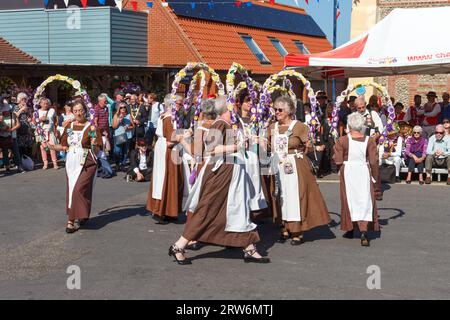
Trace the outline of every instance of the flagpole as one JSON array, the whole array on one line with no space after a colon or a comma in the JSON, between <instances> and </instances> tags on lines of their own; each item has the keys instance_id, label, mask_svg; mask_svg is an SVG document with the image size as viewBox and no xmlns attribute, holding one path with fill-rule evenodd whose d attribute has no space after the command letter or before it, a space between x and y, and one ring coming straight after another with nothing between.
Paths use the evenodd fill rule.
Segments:
<instances>
[{"instance_id":1,"label":"flagpole","mask_svg":"<svg viewBox=\"0 0 450 320\"><path fill-rule=\"evenodd\" d=\"M333 49L335 49L337 45L337 1L339 0L333 0ZM336 82L334 78L332 80L332 101L336 101Z\"/></svg>"}]
</instances>

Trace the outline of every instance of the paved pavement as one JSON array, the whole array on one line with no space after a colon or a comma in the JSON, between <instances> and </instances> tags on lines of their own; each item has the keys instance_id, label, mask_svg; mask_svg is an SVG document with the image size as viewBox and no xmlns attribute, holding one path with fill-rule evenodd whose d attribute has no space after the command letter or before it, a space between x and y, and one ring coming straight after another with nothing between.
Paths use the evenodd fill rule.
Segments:
<instances>
[{"instance_id":1,"label":"paved pavement","mask_svg":"<svg viewBox=\"0 0 450 320\"><path fill-rule=\"evenodd\" d=\"M0 299L325 299L450 299L450 187L440 183L426 186L400 184L392 185L385 193L384 200L378 203L382 227L381 237L372 241L370 249L361 247L358 240L343 239L339 226L339 185L334 176L319 182L334 223L331 228L319 228L305 234L307 242L299 247L275 243L278 234L269 221L259 226L262 242L258 247L273 260L269 265L243 264L241 250L209 246L188 255L196 257L191 266L178 266L167 254L168 247L182 233L183 225L155 225L145 209L148 183L127 183L121 176L106 180L98 178L95 189L92 219L88 228L71 235L65 234L65 170L41 170L18 175L5 176L0 172ZM75 264L81 269L81 290L67 290L67 267ZM381 270L380 289L369 290L367 267L377 265Z\"/></svg>"}]
</instances>

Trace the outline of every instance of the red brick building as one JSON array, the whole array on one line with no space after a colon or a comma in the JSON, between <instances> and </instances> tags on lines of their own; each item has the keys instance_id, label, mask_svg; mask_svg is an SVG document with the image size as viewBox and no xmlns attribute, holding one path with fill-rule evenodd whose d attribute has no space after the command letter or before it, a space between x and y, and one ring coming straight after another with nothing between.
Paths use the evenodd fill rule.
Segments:
<instances>
[{"instance_id":1,"label":"red brick building","mask_svg":"<svg viewBox=\"0 0 450 320\"><path fill-rule=\"evenodd\" d=\"M287 52L320 52L330 50L332 47L325 35L312 18L308 16L303 9L277 4L272 5L267 2L251 1L251 7L244 1L239 8L232 2L223 5L221 9L217 3L213 8L208 8L208 2L197 3L195 9L185 2L179 4L175 1L166 2L159 0L153 1L153 7L148 9L146 0L138 0L138 11L148 11L148 64L180 67L191 61L204 62L221 74L225 73L233 62L238 62L248 69L256 80L264 81L267 76L283 69L283 55ZM129 1L124 8L133 9Z\"/></svg>"}]
</instances>

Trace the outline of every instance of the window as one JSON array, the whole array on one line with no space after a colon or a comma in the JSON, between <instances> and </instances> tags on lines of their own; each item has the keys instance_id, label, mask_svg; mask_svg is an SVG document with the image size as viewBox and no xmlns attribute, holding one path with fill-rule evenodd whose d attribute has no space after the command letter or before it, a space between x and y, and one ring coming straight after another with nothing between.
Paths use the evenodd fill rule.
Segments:
<instances>
[{"instance_id":1,"label":"window","mask_svg":"<svg viewBox=\"0 0 450 320\"><path fill-rule=\"evenodd\" d=\"M256 43L251 36L243 34L240 35L240 36L261 64L270 64L270 62Z\"/></svg>"},{"instance_id":2,"label":"window","mask_svg":"<svg viewBox=\"0 0 450 320\"><path fill-rule=\"evenodd\" d=\"M269 39L274 46L282 57L285 57L288 53L287 51L278 39L269 37Z\"/></svg>"},{"instance_id":3,"label":"window","mask_svg":"<svg viewBox=\"0 0 450 320\"><path fill-rule=\"evenodd\" d=\"M302 42L298 40L294 40L295 45L296 45L302 54L310 54L310 52L303 43L304 42Z\"/></svg>"}]
</instances>

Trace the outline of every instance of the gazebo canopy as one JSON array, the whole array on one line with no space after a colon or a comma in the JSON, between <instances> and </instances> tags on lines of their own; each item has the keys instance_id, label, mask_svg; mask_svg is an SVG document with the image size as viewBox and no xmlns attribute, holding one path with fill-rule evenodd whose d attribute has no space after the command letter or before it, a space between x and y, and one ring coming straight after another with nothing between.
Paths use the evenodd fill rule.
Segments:
<instances>
[{"instance_id":1,"label":"gazebo canopy","mask_svg":"<svg viewBox=\"0 0 450 320\"><path fill-rule=\"evenodd\" d=\"M288 54L285 58L285 68L301 68L302 73L312 78L359 77L366 77L411 74L441 74L450 73L450 29L449 25L450 7L445 7L410 9L396 9L365 33L341 46L333 50L321 53L304 55L300 54Z\"/></svg>"}]
</instances>

